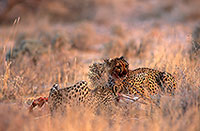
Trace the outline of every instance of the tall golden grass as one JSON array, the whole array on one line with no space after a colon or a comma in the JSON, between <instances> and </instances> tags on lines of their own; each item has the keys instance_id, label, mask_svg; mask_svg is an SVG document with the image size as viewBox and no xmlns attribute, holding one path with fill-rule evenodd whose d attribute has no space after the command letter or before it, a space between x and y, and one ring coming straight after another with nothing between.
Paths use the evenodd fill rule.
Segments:
<instances>
[{"instance_id":1,"label":"tall golden grass","mask_svg":"<svg viewBox=\"0 0 200 131\"><path fill-rule=\"evenodd\" d=\"M192 130L196 131L200 130L200 59L191 60L189 52L191 46L191 40L188 36L192 31L191 25L179 24L173 26L166 24L155 26L147 24L142 26L134 26L132 27L127 24L122 23L112 27L105 24L105 27L101 22L101 26L97 25L99 20L89 22L85 21L78 24L62 25L52 25L45 21L28 25L18 24L17 31L11 27L1 27L0 36L9 36L1 38L0 45L0 113L0 130L5 131L5 130L46 131L56 130L67 131L79 130L83 131L104 130L167 130ZM68 108L65 116L50 117L47 103L42 109L35 109L32 114L28 113L28 107L30 103L30 99L36 98L40 96L48 96L49 90L54 83L58 83L63 87L73 84L80 80L88 80L87 76L88 66L94 62L99 61L107 57L117 57L124 55L128 61L131 69L142 67L148 67L168 72L174 75L177 81L177 89L174 96L162 95L160 102L160 108L157 108L150 104L145 106L135 103L130 104L123 110L119 110L114 116L110 116L103 114L96 115L90 112L80 109L72 109ZM43 32L47 32L52 36L58 33L67 40L61 48L53 50L50 49L46 52L40 53L36 65L32 61L32 55L24 54L19 55L17 58L10 62L5 60L6 54L10 48L14 48L14 44L18 36L22 33L28 34L29 38L38 39L44 36L38 37Z\"/></svg>"}]
</instances>

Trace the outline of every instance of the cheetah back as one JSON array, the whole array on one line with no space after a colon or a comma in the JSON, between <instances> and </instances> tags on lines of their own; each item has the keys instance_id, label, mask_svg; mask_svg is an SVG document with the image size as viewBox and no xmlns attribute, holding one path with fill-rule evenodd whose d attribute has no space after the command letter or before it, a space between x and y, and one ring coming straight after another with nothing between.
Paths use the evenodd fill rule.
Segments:
<instances>
[{"instance_id":1,"label":"cheetah back","mask_svg":"<svg viewBox=\"0 0 200 131\"><path fill-rule=\"evenodd\" d=\"M78 106L85 107L90 110L96 112L100 110L101 111L109 112L115 104L115 97L114 97L112 92L110 91L108 87L103 87L108 85L103 85L100 87L96 88L93 90L92 91L90 87L89 89L88 83L85 81L80 81L74 85L69 87L58 89L58 85L54 85L50 91L49 98L49 104L51 113L54 114L54 112L65 112L67 106L69 105L70 107L74 106Z\"/></svg>"},{"instance_id":2,"label":"cheetah back","mask_svg":"<svg viewBox=\"0 0 200 131\"><path fill-rule=\"evenodd\" d=\"M134 70L130 70L128 64L128 62L123 58L125 57L119 57L121 58L116 58L109 60L105 61L107 67L109 71L109 80L108 82L114 93L116 96L118 93L129 94L138 95L144 97L148 97L163 93L164 92L171 93L169 94L174 94L174 92L176 88L176 83L175 79L170 73L158 71L158 70L147 68L139 68ZM114 77L113 73L114 74L116 75Z\"/></svg>"},{"instance_id":3,"label":"cheetah back","mask_svg":"<svg viewBox=\"0 0 200 131\"><path fill-rule=\"evenodd\" d=\"M71 86L64 88L59 89L57 84L56 84L52 87L50 91L48 100L50 108L51 113L52 113L59 110L59 111L64 112L66 108L67 105L72 106L77 106L81 104L81 103L85 103L85 99L84 99L89 93L89 89L86 81L81 81L79 82L78 82L72 86Z\"/></svg>"}]
</instances>

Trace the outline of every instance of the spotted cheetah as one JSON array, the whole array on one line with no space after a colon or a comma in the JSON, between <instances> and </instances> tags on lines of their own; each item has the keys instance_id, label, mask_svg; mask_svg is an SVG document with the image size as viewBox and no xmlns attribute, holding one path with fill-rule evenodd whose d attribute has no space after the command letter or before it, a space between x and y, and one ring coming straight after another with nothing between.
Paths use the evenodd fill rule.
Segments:
<instances>
[{"instance_id":1,"label":"spotted cheetah","mask_svg":"<svg viewBox=\"0 0 200 131\"><path fill-rule=\"evenodd\" d=\"M106 65L105 70L107 67L109 74L109 80L112 81L110 86L112 90L115 94L116 95L120 93L125 94L138 96L149 99L150 98L154 97L155 95L159 95L166 92L173 95L176 88L176 83L175 79L170 73L166 72L164 72L149 68L139 68L134 70L130 70L128 62L123 58L125 57L119 57L121 58L109 59L105 60Z\"/></svg>"},{"instance_id":2,"label":"spotted cheetah","mask_svg":"<svg viewBox=\"0 0 200 131\"><path fill-rule=\"evenodd\" d=\"M90 88L88 83L85 81L80 81L78 82L72 86L71 86L64 88L59 88L58 84L53 84L55 85L51 88L48 99L48 104L52 115L53 114L56 112L65 112L67 106L74 107L74 106L85 107L90 110L93 111L106 111L110 110L112 106L115 106L115 97L111 94L113 94L110 89L111 88L106 87L106 85L93 89Z\"/></svg>"}]
</instances>

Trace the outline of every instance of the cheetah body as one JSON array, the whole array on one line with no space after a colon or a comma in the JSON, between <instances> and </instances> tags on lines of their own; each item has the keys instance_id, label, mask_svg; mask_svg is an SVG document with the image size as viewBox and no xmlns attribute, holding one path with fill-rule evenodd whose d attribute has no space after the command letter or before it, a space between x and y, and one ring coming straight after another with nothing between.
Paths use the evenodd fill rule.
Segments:
<instances>
[{"instance_id":1,"label":"cheetah body","mask_svg":"<svg viewBox=\"0 0 200 131\"><path fill-rule=\"evenodd\" d=\"M174 77L170 74L166 72L163 72L156 70L148 68L140 68L133 70L129 70L129 73L128 73L126 78L122 80L121 84L120 82L121 89L122 88L124 93L132 94L133 95L137 95L148 98L158 94L161 94L166 92L172 94L173 94L176 88L176 83ZM120 85L117 82L116 80L116 85ZM117 88L119 88L118 86Z\"/></svg>"},{"instance_id":2,"label":"cheetah body","mask_svg":"<svg viewBox=\"0 0 200 131\"><path fill-rule=\"evenodd\" d=\"M108 66L109 71L108 71L110 76L109 79L113 82L108 82L111 84L110 86L115 94L116 95L119 93L143 97L149 98L156 95L159 95L166 92L173 95L176 88L176 83L175 79L170 73L166 72L161 72L161 71L149 68L139 68L134 70L130 70L128 62L123 58L125 57L121 57L119 58L112 59L106 61L106 65Z\"/></svg>"},{"instance_id":3,"label":"cheetah body","mask_svg":"<svg viewBox=\"0 0 200 131\"><path fill-rule=\"evenodd\" d=\"M55 111L56 112L65 112L67 106L74 107L74 106L85 107L90 110L93 111L103 110L104 111L109 109L112 104L113 106L114 102L113 100L114 98L110 90L104 90L110 88L96 88L93 90L90 88L89 87L87 82L85 81L79 81L81 82L77 82L75 85L64 88L60 88L59 90L57 85L55 85L53 86L50 91L49 95L48 102L50 106L50 110L53 115Z\"/></svg>"}]
</instances>

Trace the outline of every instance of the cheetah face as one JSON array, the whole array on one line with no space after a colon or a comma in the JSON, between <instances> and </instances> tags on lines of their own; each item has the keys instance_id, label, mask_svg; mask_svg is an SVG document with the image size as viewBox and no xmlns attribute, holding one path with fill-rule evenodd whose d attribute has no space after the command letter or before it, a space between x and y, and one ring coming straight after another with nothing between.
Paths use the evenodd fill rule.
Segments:
<instances>
[{"instance_id":1,"label":"cheetah face","mask_svg":"<svg viewBox=\"0 0 200 131\"><path fill-rule=\"evenodd\" d=\"M108 67L108 71L110 75L114 78L121 79L121 78L125 78L127 75L129 71L129 65L127 61L125 60L123 56L119 57L121 58L117 58L104 60Z\"/></svg>"}]
</instances>

